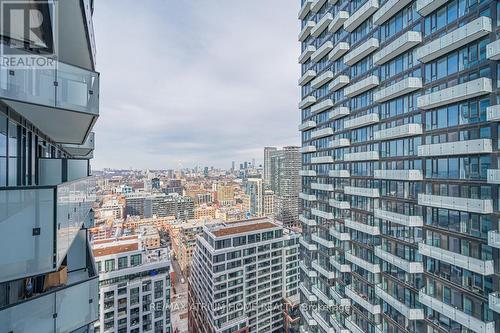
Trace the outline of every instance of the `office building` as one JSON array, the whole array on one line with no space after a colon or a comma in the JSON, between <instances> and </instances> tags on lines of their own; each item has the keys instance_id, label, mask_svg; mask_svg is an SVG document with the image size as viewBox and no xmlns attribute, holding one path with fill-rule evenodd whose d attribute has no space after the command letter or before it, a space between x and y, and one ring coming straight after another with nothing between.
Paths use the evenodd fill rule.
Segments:
<instances>
[{"instance_id":1,"label":"office building","mask_svg":"<svg viewBox=\"0 0 500 333\"><path fill-rule=\"evenodd\" d=\"M276 147L264 147L264 177L263 177L265 185L270 185L271 175L271 155L278 150L277 149Z\"/></svg>"},{"instance_id":2,"label":"office building","mask_svg":"<svg viewBox=\"0 0 500 333\"><path fill-rule=\"evenodd\" d=\"M291 231L267 218L246 220L235 223L204 226L202 235L197 235L189 283L189 332L284 332L282 305L284 296L293 297L297 292L299 271L297 251L298 239L297 235L290 235ZM209 304L215 306L199 306Z\"/></svg>"},{"instance_id":3,"label":"office building","mask_svg":"<svg viewBox=\"0 0 500 333\"><path fill-rule=\"evenodd\" d=\"M170 312L170 261L168 248L157 248L153 250L147 250L148 240L141 234L99 240L95 241L92 246L99 274L99 321L95 323L94 329L95 333L116 332L136 333L140 332L171 333Z\"/></svg>"},{"instance_id":4,"label":"office building","mask_svg":"<svg viewBox=\"0 0 500 333\"><path fill-rule=\"evenodd\" d=\"M301 156L299 147L288 146L280 150L276 150L270 154L270 181L269 185L276 195L276 218L287 226L299 226L298 216L300 211L299 198L299 194L301 185L301 181L299 173L301 165Z\"/></svg>"},{"instance_id":5,"label":"office building","mask_svg":"<svg viewBox=\"0 0 500 333\"><path fill-rule=\"evenodd\" d=\"M181 219L185 220L194 218L194 203L192 198L188 196L182 196L175 193L173 193L168 195L154 196L147 197L144 203L144 217L148 218L153 216L162 217L173 216L177 219Z\"/></svg>"},{"instance_id":6,"label":"office building","mask_svg":"<svg viewBox=\"0 0 500 333\"><path fill-rule=\"evenodd\" d=\"M93 323L98 317L98 277L88 242L87 229L93 225L92 206L95 200L95 179L91 176L89 160L93 157L94 143L93 127L99 115L99 74L95 70L95 44L92 21L93 1L68 0L63 2L0 2L2 13L0 38L0 252L0 332L89 332ZM16 29L26 27L18 19L37 13L42 24L26 35ZM17 21L8 28L4 26L9 16ZM19 62L27 59L31 62L21 66Z\"/></svg>"},{"instance_id":7,"label":"office building","mask_svg":"<svg viewBox=\"0 0 500 333\"><path fill-rule=\"evenodd\" d=\"M500 331L498 263L500 243L498 219L499 202L498 125L500 110L498 103L500 44L498 40L500 5L498 1L418 1L374 0L349 1L303 0L299 11L301 52L299 59L302 71L299 81L302 90L300 130L302 134L302 198L304 211L300 218L303 228L301 264L302 271L301 298L305 304L336 305L331 311L324 308L306 309L301 313L302 332L496 332Z\"/></svg>"},{"instance_id":8,"label":"office building","mask_svg":"<svg viewBox=\"0 0 500 333\"><path fill-rule=\"evenodd\" d=\"M247 199L248 203L247 210L253 217L261 217L263 214L263 182L261 178L248 178L246 182L245 191L246 196L247 194Z\"/></svg>"}]
</instances>

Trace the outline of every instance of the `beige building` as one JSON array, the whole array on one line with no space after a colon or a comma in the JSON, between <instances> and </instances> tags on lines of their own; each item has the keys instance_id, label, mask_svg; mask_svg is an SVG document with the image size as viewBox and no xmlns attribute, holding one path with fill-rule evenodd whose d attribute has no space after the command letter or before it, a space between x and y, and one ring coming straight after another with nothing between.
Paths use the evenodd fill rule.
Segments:
<instances>
[{"instance_id":1,"label":"beige building","mask_svg":"<svg viewBox=\"0 0 500 333\"><path fill-rule=\"evenodd\" d=\"M230 206L234 204L235 200L235 196L234 185L232 184L217 184L217 199L218 203L222 206Z\"/></svg>"},{"instance_id":2,"label":"beige building","mask_svg":"<svg viewBox=\"0 0 500 333\"><path fill-rule=\"evenodd\" d=\"M266 190L264 191L263 200L263 212L264 216L272 216L275 214L276 208L276 199L273 191L271 190Z\"/></svg>"},{"instance_id":3,"label":"beige building","mask_svg":"<svg viewBox=\"0 0 500 333\"><path fill-rule=\"evenodd\" d=\"M141 226L137 231L144 247L149 250L154 249L156 249L160 247L160 237L158 229L156 228L152 225L148 225L144 226Z\"/></svg>"},{"instance_id":4,"label":"beige building","mask_svg":"<svg viewBox=\"0 0 500 333\"><path fill-rule=\"evenodd\" d=\"M197 219L214 219L216 214L216 208L212 206L202 205L202 206L195 208L194 215L196 220Z\"/></svg>"}]
</instances>

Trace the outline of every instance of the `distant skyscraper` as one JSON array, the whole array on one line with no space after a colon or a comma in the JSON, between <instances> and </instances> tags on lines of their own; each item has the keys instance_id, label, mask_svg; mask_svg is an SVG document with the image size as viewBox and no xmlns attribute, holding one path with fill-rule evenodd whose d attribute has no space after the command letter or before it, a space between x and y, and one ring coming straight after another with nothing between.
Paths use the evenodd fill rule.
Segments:
<instances>
[{"instance_id":1,"label":"distant skyscraper","mask_svg":"<svg viewBox=\"0 0 500 333\"><path fill-rule=\"evenodd\" d=\"M301 198L303 202L301 250L302 285L301 332L481 333L500 332L499 255L499 141L500 1L360 0L350 1L302 0L299 16L301 23L300 41L301 91L302 182Z\"/></svg>"},{"instance_id":2,"label":"distant skyscraper","mask_svg":"<svg viewBox=\"0 0 500 333\"><path fill-rule=\"evenodd\" d=\"M287 226L298 225L299 223L298 217L299 213L299 195L301 184L301 179L299 173L301 165L301 159L299 147L285 147L281 150L276 150L270 154L270 165L269 169L270 175L270 188L274 191L276 198L276 217Z\"/></svg>"},{"instance_id":3,"label":"distant skyscraper","mask_svg":"<svg viewBox=\"0 0 500 333\"><path fill-rule=\"evenodd\" d=\"M265 147L264 150L264 176L263 174L264 183L266 186L270 185L271 169L271 155L278 150L277 149L276 147Z\"/></svg>"},{"instance_id":4,"label":"distant skyscraper","mask_svg":"<svg viewBox=\"0 0 500 333\"><path fill-rule=\"evenodd\" d=\"M232 164L231 171L233 171L234 173L235 169L235 161L232 161Z\"/></svg>"},{"instance_id":5,"label":"distant skyscraper","mask_svg":"<svg viewBox=\"0 0 500 333\"><path fill-rule=\"evenodd\" d=\"M261 217L263 214L263 182L261 178L248 178L246 184L245 192L249 197L249 211L252 216L257 217Z\"/></svg>"}]
</instances>

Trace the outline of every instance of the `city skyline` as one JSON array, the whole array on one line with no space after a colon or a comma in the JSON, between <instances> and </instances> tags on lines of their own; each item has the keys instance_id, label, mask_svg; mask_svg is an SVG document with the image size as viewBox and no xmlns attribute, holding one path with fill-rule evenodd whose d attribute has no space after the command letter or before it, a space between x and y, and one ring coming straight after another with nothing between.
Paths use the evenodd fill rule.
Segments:
<instances>
[{"instance_id":1,"label":"city skyline","mask_svg":"<svg viewBox=\"0 0 500 333\"><path fill-rule=\"evenodd\" d=\"M182 167L193 167L197 164L227 167L234 160L262 159L262 147L269 145L278 146L299 145L300 139L297 131L298 115L292 111L297 108L299 92L295 84L299 69L296 63L300 50L295 40L300 28L294 18L299 8L297 2L292 5L286 0L280 0L270 3L263 1L242 2L220 1L216 7L205 1L174 2L170 1L141 3L126 1L117 6L111 1L96 3L95 18L96 41L99 46L97 70L107 71L101 82L103 112L95 129L97 142L94 163L96 169L107 167L117 168L162 169ZM118 42L117 32L134 41L136 47L132 51L128 44ZM268 23L272 21L276 24L271 29Z\"/></svg>"}]
</instances>

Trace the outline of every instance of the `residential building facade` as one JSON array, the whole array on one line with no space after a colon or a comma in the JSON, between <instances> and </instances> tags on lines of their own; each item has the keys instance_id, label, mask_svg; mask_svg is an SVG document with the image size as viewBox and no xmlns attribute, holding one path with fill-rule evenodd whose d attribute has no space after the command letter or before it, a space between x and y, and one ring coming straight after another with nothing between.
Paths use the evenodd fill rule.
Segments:
<instances>
[{"instance_id":1,"label":"residential building facade","mask_svg":"<svg viewBox=\"0 0 500 333\"><path fill-rule=\"evenodd\" d=\"M278 148L274 147L264 147L264 172L263 177L265 185L269 186L271 183L271 158L272 154L276 152Z\"/></svg>"},{"instance_id":2,"label":"residential building facade","mask_svg":"<svg viewBox=\"0 0 500 333\"><path fill-rule=\"evenodd\" d=\"M498 138L500 111L498 103L500 44L497 38L500 27L500 5L498 1L477 0L433 1L360 0L350 1L302 0L299 14L301 51L299 60L302 70L299 82L302 92L300 129L302 138L302 189L300 195L305 209L300 217L303 229L301 257L302 278L301 301L310 305L326 305L331 307L304 308L301 312L302 332L472 332L483 333L500 331L498 261L499 257Z\"/></svg>"},{"instance_id":3,"label":"residential building facade","mask_svg":"<svg viewBox=\"0 0 500 333\"><path fill-rule=\"evenodd\" d=\"M262 218L231 223L205 226L202 235L197 235L196 246L189 281L189 331L194 333L205 332L282 332L284 328L284 316L282 310L284 296L292 297L297 294L299 273L298 262L298 236L272 220L267 218Z\"/></svg>"},{"instance_id":4,"label":"residential building facade","mask_svg":"<svg viewBox=\"0 0 500 333\"><path fill-rule=\"evenodd\" d=\"M93 1L68 0L63 2L0 2L2 13L0 36L0 248L0 331L5 332L89 332L98 315L98 278L88 240L87 229L92 227L94 218L92 208L95 198L95 179L91 175L89 160L93 157L94 143L93 127L99 115L99 74L95 70L95 43L92 23ZM18 19L24 14L27 19L29 14L37 13L42 24L36 28L37 35L30 30L28 37L15 29L24 26L17 21L6 28L7 16ZM31 60L23 66L18 61Z\"/></svg>"},{"instance_id":5,"label":"residential building facade","mask_svg":"<svg viewBox=\"0 0 500 333\"><path fill-rule=\"evenodd\" d=\"M113 238L94 241L93 246L93 253L96 259L99 276L99 321L95 323L94 332L140 333L138 332L171 333L170 312L170 260L168 248L159 248L152 250L146 250L147 241L141 236L133 235L117 238Z\"/></svg>"}]
</instances>

